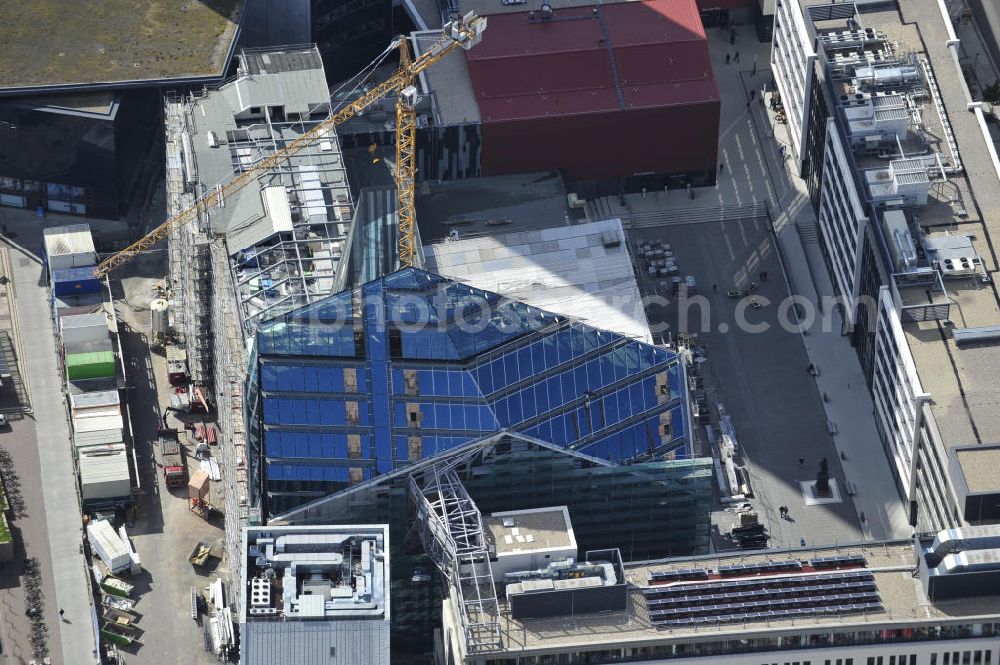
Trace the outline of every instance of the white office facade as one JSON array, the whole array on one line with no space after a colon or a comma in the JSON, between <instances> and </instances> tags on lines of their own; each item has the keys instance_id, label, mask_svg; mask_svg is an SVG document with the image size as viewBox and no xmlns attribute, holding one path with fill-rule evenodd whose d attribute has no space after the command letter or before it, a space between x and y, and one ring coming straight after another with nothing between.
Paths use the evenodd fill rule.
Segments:
<instances>
[{"instance_id":1,"label":"white office facade","mask_svg":"<svg viewBox=\"0 0 1000 665\"><path fill-rule=\"evenodd\" d=\"M1000 661L1000 620L990 615L979 622L958 622L952 625L915 621L911 624L899 622L850 626L824 632L817 629L795 631L733 631L725 635L709 629L701 639L670 642L666 632L662 641L631 644L623 643L599 645L600 632L594 633L594 645L577 644L565 647L551 646L544 654L528 655L506 652L467 656L461 661L459 654L441 648L437 651L435 665L565 665L581 663L597 664L627 662L662 665L997 665ZM449 639L457 627L446 606L442 638Z\"/></svg>"},{"instance_id":2,"label":"white office facade","mask_svg":"<svg viewBox=\"0 0 1000 665\"><path fill-rule=\"evenodd\" d=\"M865 227L868 222L857 191L850 164L845 154L841 138L834 120L830 118L827 123L818 220L823 238L828 249L830 265L838 291L845 299L845 314L849 324L853 324L860 273L861 251Z\"/></svg>"},{"instance_id":3,"label":"white office facade","mask_svg":"<svg viewBox=\"0 0 1000 665\"><path fill-rule=\"evenodd\" d=\"M816 53L797 0L779 0L775 5L771 58L771 67L775 83L784 107L797 171L802 173L804 163L809 114L815 70Z\"/></svg>"},{"instance_id":4,"label":"white office facade","mask_svg":"<svg viewBox=\"0 0 1000 665\"><path fill-rule=\"evenodd\" d=\"M910 350L903 333L900 318L888 286L883 286L880 293L876 325L875 358L871 389L875 411L876 424L884 447L905 498L912 499L914 479L916 437L925 416L923 406L929 398L922 388Z\"/></svg>"}]
</instances>

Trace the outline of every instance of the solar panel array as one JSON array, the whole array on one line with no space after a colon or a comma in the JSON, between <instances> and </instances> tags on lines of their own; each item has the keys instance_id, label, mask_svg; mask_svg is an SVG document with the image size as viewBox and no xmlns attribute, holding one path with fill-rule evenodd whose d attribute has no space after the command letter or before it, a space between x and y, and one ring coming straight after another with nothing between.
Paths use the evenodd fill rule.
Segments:
<instances>
[{"instance_id":1,"label":"solar panel array","mask_svg":"<svg viewBox=\"0 0 1000 665\"><path fill-rule=\"evenodd\" d=\"M656 571L651 573L648 577L648 581L655 584L669 582L708 579L709 571L704 568L697 568L693 569L682 569L670 571Z\"/></svg>"},{"instance_id":2,"label":"solar panel array","mask_svg":"<svg viewBox=\"0 0 1000 665\"><path fill-rule=\"evenodd\" d=\"M809 560L809 565L815 569L822 569L837 568L855 566L863 566L867 563L864 555L855 554L850 555L823 557Z\"/></svg>"},{"instance_id":3,"label":"solar panel array","mask_svg":"<svg viewBox=\"0 0 1000 665\"><path fill-rule=\"evenodd\" d=\"M801 562L796 560L786 560L784 561L771 561L756 563L737 564L724 566L720 566L718 570L719 576L726 577L740 576L764 573L790 572L801 570L802 566Z\"/></svg>"},{"instance_id":4,"label":"solar panel array","mask_svg":"<svg viewBox=\"0 0 1000 665\"><path fill-rule=\"evenodd\" d=\"M799 575L788 577L766 577L751 579L675 585L643 589L651 622L654 626L667 627L791 618L799 616L869 612L881 612L882 606L872 573L868 571L845 571L845 572Z\"/></svg>"}]
</instances>

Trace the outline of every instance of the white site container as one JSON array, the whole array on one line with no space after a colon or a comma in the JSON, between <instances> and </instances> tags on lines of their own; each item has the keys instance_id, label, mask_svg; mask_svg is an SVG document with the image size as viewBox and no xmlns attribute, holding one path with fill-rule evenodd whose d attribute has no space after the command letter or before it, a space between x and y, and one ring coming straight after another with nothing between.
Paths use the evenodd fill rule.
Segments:
<instances>
[{"instance_id":1,"label":"white site container","mask_svg":"<svg viewBox=\"0 0 1000 665\"><path fill-rule=\"evenodd\" d=\"M49 270L51 271L96 265L97 256L90 228L88 224L77 224L44 229L44 244Z\"/></svg>"}]
</instances>

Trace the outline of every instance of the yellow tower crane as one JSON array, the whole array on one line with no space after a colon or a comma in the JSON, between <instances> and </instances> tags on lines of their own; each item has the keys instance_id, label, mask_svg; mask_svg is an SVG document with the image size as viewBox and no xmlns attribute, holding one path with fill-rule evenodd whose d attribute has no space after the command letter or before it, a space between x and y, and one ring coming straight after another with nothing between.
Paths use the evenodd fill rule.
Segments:
<instances>
[{"instance_id":1,"label":"yellow tower crane","mask_svg":"<svg viewBox=\"0 0 1000 665\"><path fill-rule=\"evenodd\" d=\"M405 37L399 40L400 66L394 74L331 115L311 129L226 182L217 186L197 199L191 206L175 214L140 239L101 262L94 272L100 278L168 237L176 230L197 219L200 214L211 210L292 155L325 137L329 130L360 114L389 94L396 93L396 182L398 205L398 246L400 267L412 266L416 253L415 238L414 186L416 173L415 152L416 117L415 109L416 95L415 80L418 75L458 47L468 50L479 42L486 27L486 19L471 12L444 25L441 38L415 59L411 58Z\"/></svg>"}]
</instances>

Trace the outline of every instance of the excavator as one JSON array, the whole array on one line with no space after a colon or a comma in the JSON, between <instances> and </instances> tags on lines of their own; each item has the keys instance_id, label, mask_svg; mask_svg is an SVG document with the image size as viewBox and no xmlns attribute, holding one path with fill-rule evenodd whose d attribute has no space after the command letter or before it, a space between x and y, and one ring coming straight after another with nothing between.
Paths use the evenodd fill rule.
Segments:
<instances>
[{"instance_id":1,"label":"excavator","mask_svg":"<svg viewBox=\"0 0 1000 665\"><path fill-rule=\"evenodd\" d=\"M480 42L487 23L486 18L470 12L445 24L439 39L415 58L411 58L407 38L398 38L400 65L394 74L330 115L324 120L283 147L268 155L251 167L199 197L191 206L178 212L138 240L102 261L94 272L100 279L168 237L177 230L218 206L226 199L250 184L262 175L302 149L326 137L328 132L350 119L359 115L388 95L396 93L396 171L395 176L398 204L398 250L400 267L412 266L416 255L415 234L414 188L416 172L416 111L417 91L414 84L417 76L457 48L468 50Z\"/></svg>"}]
</instances>

